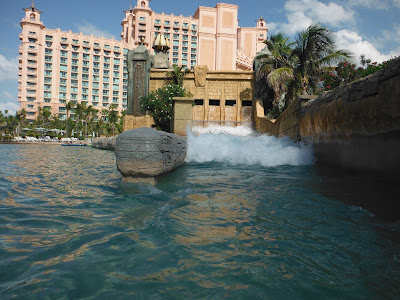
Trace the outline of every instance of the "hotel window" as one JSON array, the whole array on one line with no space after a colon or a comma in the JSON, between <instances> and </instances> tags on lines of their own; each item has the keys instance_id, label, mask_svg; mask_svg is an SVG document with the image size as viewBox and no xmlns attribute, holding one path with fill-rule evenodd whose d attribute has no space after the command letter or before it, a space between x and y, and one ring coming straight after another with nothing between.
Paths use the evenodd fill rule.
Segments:
<instances>
[{"instance_id":1,"label":"hotel window","mask_svg":"<svg viewBox=\"0 0 400 300\"><path fill-rule=\"evenodd\" d=\"M99 88L99 83L95 83L95 81L92 85L93 88Z\"/></svg>"},{"instance_id":2,"label":"hotel window","mask_svg":"<svg viewBox=\"0 0 400 300\"><path fill-rule=\"evenodd\" d=\"M182 47L182 52L188 52L188 48L186 47Z\"/></svg>"},{"instance_id":3,"label":"hotel window","mask_svg":"<svg viewBox=\"0 0 400 300\"><path fill-rule=\"evenodd\" d=\"M62 92L66 92L67 89L66 86L59 86L59 90Z\"/></svg>"},{"instance_id":4,"label":"hotel window","mask_svg":"<svg viewBox=\"0 0 400 300\"><path fill-rule=\"evenodd\" d=\"M114 64L120 64L120 59L114 59Z\"/></svg>"},{"instance_id":5,"label":"hotel window","mask_svg":"<svg viewBox=\"0 0 400 300\"><path fill-rule=\"evenodd\" d=\"M109 101L109 97L105 96L103 96L103 102L108 102Z\"/></svg>"},{"instance_id":6,"label":"hotel window","mask_svg":"<svg viewBox=\"0 0 400 300\"><path fill-rule=\"evenodd\" d=\"M52 47L52 43L50 42L46 42L46 46L48 47Z\"/></svg>"},{"instance_id":7,"label":"hotel window","mask_svg":"<svg viewBox=\"0 0 400 300\"><path fill-rule=\"evenodd\" d=\"M173 44L173 46L179 46L179 41L175 41L174 39Z\"/></svg>"},{"instance_id":8,"label":"hotel window","mask_svg":"<svg viewBox=\"0 0 400 300\"><path fill-rule=\"evenodd\" d=\"M169 20L165 20L164 22L164 26L169 26L170 25L170 21Z\"/></svg>"},{"instance_id":9,"label":"hotel window","mask_svg":"<svg viewBox=\"0 0 400 300\"><path fill-rule=\"evenodd\" d=\"M197 51L197 49L193 48L191 49L191 53L196 53Z\"/></svg>"},{"instance_id":10,"label":"hotel window","mask_svg":"<svg viewBox=\"0 0 400 300\"><path fill-rule=\"evenodd\" d=\"M72 58L79 58L79 53L75 52L72 52Z\"/></svg>"},{"instance_id":11,"label":"hotel window","mask_svg":"<svg viewBox=\"0 0 400 300\"><path fill-rule=\"evenodd\" d=\"M44 102L47 103L51 103L51 99L44 99Z\"/></svg>"},{"instance_id":12,"label":"hotel window","mask_svg":"<svg viewBox=\"0 0 400 300\"><path fill-rule=\"evenodd\" d=\"M179 58L179 53L178 52L174 52L173 55L173 57L177 58L178 56Z\"/></svg>"},{"instance_id":13,"label":"hotel window","mask_svg":"<svg viewBox=\"0 0 400 300\"><path fill-rule=\"evenodd\" d=\"M174 29L174 32L177 33L179 32L179 29Z\"/></svg>"},{"instance_id":14,"label":"hotel window","mask_svg":"<svg viewBox=\"0 0 400 300\"><path fill-rule=\"evenodd\" d=\"M198 33L196 31L192 31L192 35L196 35Z\"/></svg>"},{"instance_id":15,"label":"hotel window","mask_svg":"<svg viewBox=\"0 0 400 300\"><path fill-rule=\"evenodd\" d=\"M103 90L103 95L109 95L109 91L107 90ZM108 97L107 98L108 100Z\"/></svg>"},{"instance_id":16,"label":"hotel window","mask_svg":"<svg viewBox=\"0 0 400 300\"><path fill-rule=\"evenodd\" d=\"M34 102L35 98L33 97L27 97L27 101L30 102Z\"/></svg>"},{"instance_id":17,"label":"hotel window","mask_svg":"<svg viewBox=\"0 0 400 300\"><path fill-rule=\"evenodd\" d=\"M114 83L113 88L114 92L115 90L119 90L119 85L115 84Z\"/></svg>"},{"instance_id":18,"label":"hotel window","mask_svg":"<svg viewBox=\"0 0 400 300\"><path fill-rule=\"evenodd\" d=\"M176 58L173 59L173 64L178 64L178 59Z\"/></svg>"},{"instance_id":19,"label":"hotel window","mask_svg":"<svg viewBox=\"0 0 400 300\"><path fill-rule=\"evenodd\" d=\"M189 24L185 22L183 24L183 28L188 28Z\"/></svg>"},{"instance_id":20,"label":"hotel window","mask_svg":"<svg viewBox=\"0 0 400 300\"><path fill-rule=\"evenodd\" d=\"M60 77L63 78L67 78L67 72L62 72L61 70L60 75Z\"/></svg>"},{"instance_id":21,"label":"hotel window","mask_svg":"<svg viewBox=\"0 0 400 300\"><path fill-rule=\"evenodd\" d=\"M82 95L82 100L88 100L88 95Z\"/></svg>"},{"instance_id":22,"label":"hotel window","mask_svg":"<svg viewBox=\"0 0 400 300\"><path fill-rule=\"evenodd\" d=\"M93 74L99 75L98 74L100 73L99 70L100 69L93 69Z\"/></svg>"},{"instance_id":23,"label":"hotel window","mask_svg":"<svg viewBox=\"0 0 400 300\"><path fill-rule=\"evenodd\" d=\"M89 83L87 81L83 81L82 83L82 87L89 87Z\"/></svg>"},{"instance_id":24,"label":"hotel window","mask_svg":"<svg viewBox=\"0 0 400 300\"><path fill-rule=\"evenodd\" d=\"M113 77L119 77L119 72L114 71L113 73Z\"/></svg>"},{"instance_id":25,"label":"hotel window","mask_svg":"<svg viewBox=\"0 0 400 300\"><path fill-rule=\"evenodd\" d=\"M71 85L76 86L78 86L78 81L76 80L71 80Z\"/></svg>"},{"instance_id":26,"label":"hotel window","mask_svg":"<svg viewBox=\"0 0 400 300\"><path fill-rule=\"evenodd\" d=\"M65 79L60 79L60 84L67 85L67 80Z\"/></svg>"},{"instance_id":27,"label":"hotel window","mask_svg":"<svg viewBox=\"0 0 400 300\"><path fill-rule=\"evenodd\" d=\"M173 46L173 51L179 51L179 47L177 46Z\"/></svg>"},{"instance_id":28,"label":"hotel window","mask_svg":"<svg viewBox=\"0 0 400 300\"><path fill-rule=\"evenodd\" d=\"M185 40L182 44L182 46L186 46L187 47L188 46L188 42L186 41Z\"/></svg>"},{"instance_id":29,"label":"hotel window","mask_svg":"<svg viewBox=\"0 0 400 300\"><path fill-rule=\"evenodd\" d=\"M179 40L179 34L174 34L173 37L174 40Z\"/></svg>"},{"instance_id":30,"label":"hotel window","mask_svg":"<svg viewBox=\"0 0 400 300\"><path fill-rule=\"evenodd\" d=\"M185 53L183 53L182 56L182 58L187 58L189 56Z\"/></svg>"},{"instance_id":31,"label":"hotel window","mask_svg":"<svg viewBox=\"0 0 400 300\"><path fill-rule=\"evenodd\" d=\"M83 59L85 60L89 60L89 55L87 54L83 54Z\"/></svg>"},{"instance_id":32,"label":"hotel window","mask_svg":"<svg viewBox=\"0 0 400 300\"><path fill-rule=\"evenodd\" d=\"M66 93L59 93L59 97L63 99L66 99Z\"/></svg>"},{"instance_id":33,"label":"hotel window","mask_svg":"<svg viewBox=\"0 0 400 300\"><path fill-rule=\"evenodd\" d=\"M119 102L119 98L114 97L113 99L113 103L118 103Z\"/></svg>"},{"instance_id":34,"label":"hotel window","mask_svg":"<svg viewBox=\"0 0 400 300\"><path fill-rule=\"evenodd\" d=\"M99 90L97 89L93 89L92 92L92 94L97 95L99 94Z\"/></svg>"},{"instance_id":35,"label":"hotel window","mask_svg":"<svg viewBox=\"0 0 400 300\"><path fill-rule=\"evenodd\" d=\"M74 46L71 48L75 51L78 51L79 49L79 47Z\"/></svg>"},{"instance_id":36,"label":"hotel window","mask_svg":"<svg viewBox=\"0 0 400 300\"><path fill-rule=\"evenodd\" d=\"M196 24L192 24L191 29L196 30L197 30L197 25Z\"/></svg>"},{"instance_id":37,"label":"hotel window","mask_svg":"<svg viewBox=\"0 0 400 300\"><path fill-rule=\"evenodd\" d=\"M104 64L104 69L109 69L110 65L108 64Z\"/></svg>"},{"instance_id":38,"label":"hotel window","mask_svg":"<svg viewBox=\"0 0 400 300\"><path fill-rule=\"evenodd\" d=\"M191 37L191 41L193 42L197 42L197 37Z\"/></svg>"},{"instance_id":39,"label":"hotel window","mask_svg":"<svg viewBox=\"0 0 400 300\"><path fill-rule=\"evenodd\" d=\"M52 55L52 51L53 53L52 49L47 49L46 47L45 52L45 54L50 55Z\"/></svg>"},{"instance_id":40,"label":"hotel window","mask_svg":"<svg viewBox=\"0 0 400 300\"><path fill-rule=\"evenodd\" d=\"M46 41L52 41L53 40L53 36L47 35L46 36Z\"/></svg>"},{"instance_id":41,"label":"hotel window","mask_svg":"<svg viewBox=\"0 0 400 300\"><path fill-rule=\"evenodd\" d=\"M28 67L27 70L30 71L36 71L36 68L32 68Z\"/></svg>"},{"instance_id":42,"label":"hotel window","mask_svg":"<svg viewBox=\"0 0 400 300\"><path fill-rule=\"evenodd\" d=\"M119 78L113 78L113 83L117 83L118 85L119 81Z\"/></svg>"},{"instance_id":43,"label":"hotel window","mask_svg":"<svg viewBox=\"0 0 400 300\"><path fill-rule=\"evenodd\" d=\"M109 84L105 83L103 83L103 89L109 89Z\"/></svg>"},{"instance_id":44,"label":"hotel window","mask_svg":"<svg viewBox=\"0 0 400 300\"><path fill-rule=\"evenodd\" d=\"M83 61L82 64L84 66L89 66L89 62L87 61Z\"/></svg>"},{"instance_id":45,"label":"hotel window","mask_svg":"<svg viewBox=\"0 0 400 300\"><path fill-rule=\"evenodd\" d=\"M191 43L191 47L194 48L198 47L197 46L197 43Z\"/></svg>"},{"instance_id":46,"label":"hotel window","mask_svg":"<svg viewBox=\"0 0 400 300\"><path fill-rule=\"evenodd\" d=\"M195 54L191 54L191 59L196 59L196 55Z\"/></svg>"},{"instance_id":47,"label":"hotel window","mask_svg":"<svg viewBox=\"0 0 400 300\"><path fill-rule=\"evenodd\" d=\"M65 37L61 37L61 41L63 42L67 42L69 40Z\"/></svg>"},{"instance_id":48,"label":"hotel window","mask_svg":"<svg viewBox=\"0 0 400 300\"><path fill-rule=\"evenodd\" d=\"M99 60L100 62L100 57L95 55L94 57L93 55L94 61L98 62Z\"/></svg>"},{"instance_id":49,"label":"hotel window","mask_svg":"<svg viewBox=\"0 0 400 300\"><path fill-rule=\"evenodd\" d=\"M82 70L83 73L89 73L89 68L83 67Z\"/></svg>"},{"instance_id":50,"label":"hotel window","mask_svg":"<svg viewBox=\"0 0 400 300\"><path fill-rule=\"evenodd\" d=\"M186 59L182 59L182 65L187 65L187 60Z\"/></svg>"},{"instance_id":51,"label":"hotel window","mask_svg":"<svg viewBox=\"0 0 400 300\"><path fill-rule=\"evenodd\" d=\"M110 62L110 58L109 57L105 57L104 60L105 64L106 63Z\"/></svg>"},{"instance_id":52,"label":"hotel window","mask_svg":"<svg viewBox=\"0 0 400 300\"><path fill-rule=\"evenodd\" d=\"M103 48L107 49L111 49L110 45L108 44L107 44L103 46L105 47Z\"/></svg>"},{"instance_id":53,"label":"hotel window","mask_svg":"<svg viewBox=\"0 0 400 300\"><path fill-rule=\"evenodd\" d=\"M77 66L79 63L79 61L75 59L72 60L72 65L73 65Z\"/></svg>"},{"instance_id":54,"label":"hotel window","mask_svg":"<svg viewBox=\"0 0 400 300\"><path fill-rule=\"evenodd\" d=\"M51 91L51 85L44 85L44 90L50 91L49 90Z\"/></svg>"},{"instance_id":55,"label":"hotel window","mask_svg":"<svg viewBox=\"0 0 400 300\"><path fill-rule=\"evenodd\" d=\"M51 97L51 92L44 92L44 97L48 98Z\"/></svg>"},{"instance_id":56,"label":"hotel window","mask_svg":"<svg viewBox=\"0 0 400 300\"><path fill-rule=\"evenodd\" d=\"M86 88L82 88L82 94L88 94L88 89Z\"/></svg>"},{"instance_id":57,"label":"hotel window","mask_svg":"<svg viewBox=\"0 0 400 300\"><path fill-rule=\"evenodd\" d=\"M113 91L113 96L119 96L119 91Z\"/></svg>"},{"instance_id":58,"label":"hotel window","mask_svg":"<svg viewBox=\"0 0 400 300\"><path fill-rule=\"evenodd\" d=\"M156 19L155 22L155 24L161 24L161 20L160 19Z\"/></svg>"},{"instance_id":59,"label":"hotel window","mask_svg":"<svg viewBox=\"0 0 400 300\"><path fill-rule=\"evenodd\" d=\"M52 81L52 79L50 78L44 78L44 83L51 83ZM28 84L29 84L29 83L28 82Z\"/></svg>"},{"instance_id":60,"label":"hotel window","mask_svg":"<svg viewBox=\"0 0 400 300\"><path fill-rule=\"evenodd\" d=\"M74 87L71 87L70 90L71 93L78 93L78 88Z\"/></svg>"},{"instance_id":61,"label":"hotel window","mask_svg":"<svg viewBox=\"0 0 400 300\"><path fill-rule=\"evenodd\" d=\"M99 76L95 76L94 74L93 79L93 81L98 82L99 80Z\"/></svg>"},{"instance_id":62,"label":"hotel window","mask_svg":"<svg viewBox=\"0 0 400 300\"><path fill-rule=\"evenodd\" d=\"M180 22L178 21L174 21L174 26L180 26Z\"/></svg>"},{"instance_id":63,"label":"hotel window","mask_svg":"<svg viewBox=\"0 0 400 300\"><path fill-rule=\"evenodd\" d=\"M109 77L104 77L103 80L103 82L109 82Z\"/></svg>"},{"instance_id":64,"label":"hotel window","mask_svg":"<svg viewBox=\"0 0 400 300\"><path fill-rule=\"evenodd\" d=\"M196 65L196 61L193 61L192 59L191 63L192 67L194 65Z\"/></svg>"},{"instance_id":65,"label":"hotel window","mask_svg":"<svg viewBox=\"0 0 400 300\"><path fill-rule=\"evenodd\" d=\"M169 32L170 30L170 28L165 28L165 30L164 28L165 32ZM170 35L169 34L165 34L166 37L167 35L168 39Z\"/></svg>"},{"instance_id":66,"label":"hotel window","mask_svg":"<svg viewBox=\"0 0 400 300\"><path fill-rule=\"evenodd\" d=\"M183 41L187 41L188 40L188 36L186 35L183 36Z\"/></svg>"},{"instance_id":67,"label":"hotel window","mask_svg":"<svg viewBox=\"0 0 400 300\"><path fill-rule=\"evenodd\" d=\"M67 57L68 56L68 52L66 51L61 50L60 52L60 56L63 57Z\"/></svg>"},{"instance_id":68,"label":"hotel window","mask_svg":"<svg viewBox=\"0 0 400 300\"><path fill-rule=\"evenodd\" d=\"M65 64L66 65L68 60L65 58L60 58L60 62L61 64Z\"/></svg>"},{"instance_id":69,"label":"hotel window","mask_svg":"<svg viewBox=\"0 0 400 300\"><path fill-rule=\"evenodd\" d=\"M78 67L76 66L71 66L71 71L76 72L78 72Z\"/></svg>"},{"instance_id":70,"label":"hotel window","mask_svg":"<svg viewBox=\"0 0 400 300\"><path fill-rule=\"evenodd\" d=\"M188 34L188 31L187 30L183 30L184 35L185 34Z\"/></svg>"},{"instance_id":71,"label":"hotel window","mask_svg":"<svg viewBox=\"0 0 400 300\"><path fill-rule=\"evenodd\" d=\"M29 38L28 37L28 41L31 43L36 43L37 41L37 39Z\"/></svg>"},{"instance_id":72,"label":"hotel window","mask_svg":"<svg viewBox=\"0 0 400 300\"><path fill-rule=\"evenodd\" d=\"M115 65L113 66L114 70L119 70L120 68L120 66L119 65Z\"/></svg>"},{"instance_id":73,"label":"hotel window","mask_svg":"<svg viewBox=\"0 0 400 300\"><path fill-rule=\"evenodd\" d=\"M109 72L110 73L108 70L104 70L103 73L104 76L109 76Z\"/></svg>"},{"instance_id":74,"label":"hotel window","mask_svg":"<svg viewBox=\"0 0 400 300\"><path fill-rule=\"evenodd\" d=\"M92 96L92 101L98 101L99 99L99 97L97 96Z\"/></svg>"},{"instance_id":75,"label":"hotel window","mask_svg":"<svg viewBox=\"0 0 400 300\"><path fill-rule=\"evenodd\" d=\"M52 64L50 63L45 63L45 69L52 69Z\"/></svg>"},{"instance_id":76,"label":"hotel window","mask_svg":"<svg viewBox=\"0 0 400 300\"><path fill-rule=\"evenodd\" d=\"M78 73L71 73L71 78L76 79L78 79Z\"/></svg>"},{"instance_id":77,"label":"hotel window","mask_svg":"<svg viewBox=\"0 0 400 300\"><path fill-rule=\"evenodd\" d=\"M77 98L77 94L71 94L71 98L72 100L76 100Z\"/></svg>"}]
</instances>

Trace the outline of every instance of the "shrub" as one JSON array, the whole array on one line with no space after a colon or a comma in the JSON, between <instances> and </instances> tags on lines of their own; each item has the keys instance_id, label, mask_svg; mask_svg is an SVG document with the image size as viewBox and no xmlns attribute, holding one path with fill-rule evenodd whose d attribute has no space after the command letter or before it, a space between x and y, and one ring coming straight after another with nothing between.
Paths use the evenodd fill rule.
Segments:
<instances>
[{"instance_id":1,"label":"shrub","mask_svg":"<svg viewBox=\"0 0 400 300\"><path fill-rule=\"evenodd\" d=\"M152 92L147 96L139 98L143 111L147 111L153 118L155 123L155 127L159 130L170 132L170 128L173 111L172 109L173 101L173 97L187 97L191 95L182 87L178 85L174 84L169 84Z\"/></svg>"}]
</instances>

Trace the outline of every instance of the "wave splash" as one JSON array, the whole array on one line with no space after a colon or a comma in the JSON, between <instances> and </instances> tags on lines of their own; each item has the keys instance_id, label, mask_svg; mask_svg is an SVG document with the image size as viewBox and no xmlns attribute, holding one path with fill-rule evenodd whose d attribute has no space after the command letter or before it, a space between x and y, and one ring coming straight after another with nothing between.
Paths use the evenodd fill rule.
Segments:
<instances>
[{"instance_id":1,"label":"wave splash","mask_svg":"<svg viewBox=\"0 0 400 300\"><path fill-rule=\"evenodd\" d=\"M259 135L248 127L230 127L214 126L209 128L195 129L191 132L188 132L187 138L188 146L186 162L195 162L199 163L212 162L218 162L227 163L233 165L259 165L267 167L286 165L298 166L303 165L312 165L315 161L313 154L312 147L308 146L303 143L296 143L288 138L278 138L266 135Z\"/></svg>"}]
</instances>

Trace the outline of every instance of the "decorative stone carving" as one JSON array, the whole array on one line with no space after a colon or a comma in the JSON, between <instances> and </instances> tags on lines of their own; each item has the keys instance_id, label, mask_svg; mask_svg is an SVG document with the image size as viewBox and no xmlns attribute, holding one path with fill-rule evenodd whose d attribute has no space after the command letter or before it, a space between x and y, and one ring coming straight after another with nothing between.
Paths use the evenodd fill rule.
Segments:
<instances>
[{"instance_id":1,"label":"decorative stone carving","mask_svg":"<svg viewBox=\"0 0 400 300\"><path fill-rule=\"evenodd\" d=\"M207 71L207 66L205 65L201 65L199 66L194 66L195 84L196 87L204 87L206 83Z\"/></svg>"}]
</instances>

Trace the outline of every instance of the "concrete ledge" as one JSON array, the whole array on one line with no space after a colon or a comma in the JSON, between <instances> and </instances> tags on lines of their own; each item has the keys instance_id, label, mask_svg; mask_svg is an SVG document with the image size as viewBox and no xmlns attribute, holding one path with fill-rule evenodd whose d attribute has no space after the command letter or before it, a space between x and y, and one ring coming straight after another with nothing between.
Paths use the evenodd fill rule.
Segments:
<instances>
[{"instance_id":1,"label":"concrete ledge","mask_svg":"<svg viewBox=\"0 0 400 300\"><path fill-rule=\"evenodd\" d=\"M116 161L117 167L126 182L137 182L154 183L155 178L169 173L183 164L186 156L186 139L173 134L160 131L150 128L140 128L124 132L118 136L116 143Z\"/></svg>"}]
</instances>

